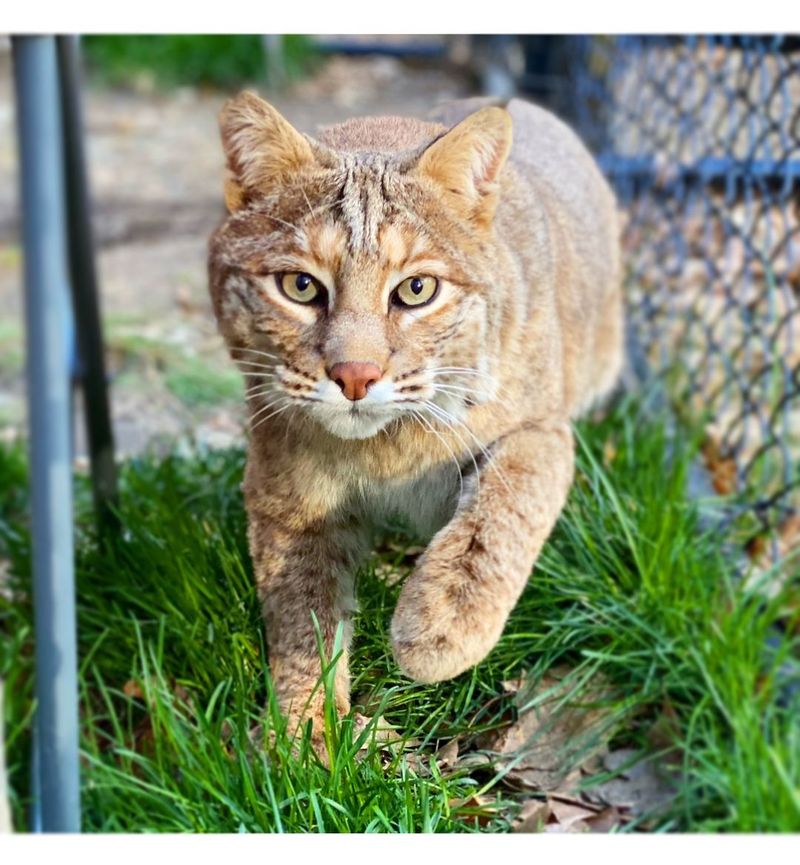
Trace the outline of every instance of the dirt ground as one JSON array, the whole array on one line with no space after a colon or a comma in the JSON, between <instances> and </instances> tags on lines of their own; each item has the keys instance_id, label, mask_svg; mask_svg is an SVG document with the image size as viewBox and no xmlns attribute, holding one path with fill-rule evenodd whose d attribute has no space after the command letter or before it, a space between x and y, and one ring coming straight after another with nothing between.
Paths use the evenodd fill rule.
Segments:
<instances>
[{"instance_id":1,"label":"dirt ground","mask_svg":"<svg viewBox=\"0 0 800 865\"><path fill-rule=\"evenodd\" d=\"M217 132L217 113L228 93L186 88L164 92L149 90L111 90L89 85L83 93L95 234L118 452L122 456L150 447L164 449L180 442L222 447L242 438L243 409L240 384L216 332L207 295L205 242L222 215L223 160ZM376 114L423 115L438 102L474 94L474 83L440 64L408 65L396 59L376 57L331 57L315 75L277 94L256 83L255 87L304 132L351 116ZM10 440L25 435L24 366L24 334L22 314L22 257L20 248L13 83L8 40L0 36L0 310L0 438ZM84 453L82 425L77 424L77 454Z\"/></svg>"}]
</instances>

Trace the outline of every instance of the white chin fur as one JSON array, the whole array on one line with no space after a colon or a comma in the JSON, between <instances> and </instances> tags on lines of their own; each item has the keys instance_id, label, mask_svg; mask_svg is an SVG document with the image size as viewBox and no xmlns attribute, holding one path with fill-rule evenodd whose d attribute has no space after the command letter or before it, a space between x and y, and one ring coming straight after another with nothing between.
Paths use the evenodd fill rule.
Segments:
<instances>
[{"instance_id":1,"label":"white chin fur","mask_svg":"<svg viewBox=\"0 0 800 865\"><path fill-rule=\"evenodd\" d=\"M372 437L388 424L391 419L388 415L380 416L364 413L354 413L348 412L326 412L316 418L328 431L342 439L364 439Z\"/></svg>"}]
</instances>

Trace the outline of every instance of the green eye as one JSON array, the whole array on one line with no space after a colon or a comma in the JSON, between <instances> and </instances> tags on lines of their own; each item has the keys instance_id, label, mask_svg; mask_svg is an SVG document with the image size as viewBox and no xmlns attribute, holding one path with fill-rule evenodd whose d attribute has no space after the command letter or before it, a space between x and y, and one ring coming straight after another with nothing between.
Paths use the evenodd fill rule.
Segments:
<instances>
[{"instance_id":1,"label":"green eye","mask_svg":"<svg viewBox=\"0 0 800 865\"><path fill-rule=\"evenodd\" d=\"M316 300L320 294L321 288L317 280L309 274L300 272L291 272L278 275L278 281L281 291L290 299L296 302L306 304Z\"/></svg>"},{"instance_id":2,"label":"green eye","mask_svg":"<svg viewBox=\"0 0 800 865\"><path fill-rule=\"evenodd\" d=\"M439 281L435 277L427 276L414 276L406 279L394 290L393 298L397 304L403 306L419 306L431 301L438 291Z\"/></svg>"}]
</instances>

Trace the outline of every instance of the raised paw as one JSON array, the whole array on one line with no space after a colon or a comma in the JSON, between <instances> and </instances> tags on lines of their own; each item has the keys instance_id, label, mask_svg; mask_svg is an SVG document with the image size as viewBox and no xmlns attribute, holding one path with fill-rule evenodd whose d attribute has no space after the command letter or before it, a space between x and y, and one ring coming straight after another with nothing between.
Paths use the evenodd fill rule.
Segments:
<instances>
[{"instance_id":1,"label":"raised paw","mask_svg":"<svg viewBox=\"0 0 800 865\"><path fill-rule=\"evenodd\" d=\"M510 593L508 584L489 568L482 568L480 558L463 556L449 565L432 558L422 562L403 588L391 623L391 638L394 657L403 672L416 681L430 683L452 678L483 660L499 639L507 617L516 599L517 592Z\"/></svg>"}]
</instances>

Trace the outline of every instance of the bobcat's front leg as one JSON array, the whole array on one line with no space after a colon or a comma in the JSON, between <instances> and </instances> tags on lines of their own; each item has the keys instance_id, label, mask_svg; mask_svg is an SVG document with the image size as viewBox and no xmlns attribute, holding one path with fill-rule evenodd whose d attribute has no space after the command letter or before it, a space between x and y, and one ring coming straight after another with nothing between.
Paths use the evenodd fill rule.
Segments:
<instances>
[{"instance_id":1,"label":"bobcat's front leg","mask_svg":"<svg viewBox=\"0 0 800 865\"><path fill-rule=\"evenodd\" d=\"M567 422L523 428L506 435L491 447L492 463L483 466L471 499L462 503L452 520L437 534L402 589L392 623L391 632L394 655L401 669L416 681L433 682L451 678L482 660L496 643L511 612L528 579L537 556L564 505L573 475L573 439Z\"/></svg>"},{"instance_id":2,"label":"bobcat's front leg","mask_svg":"<svg viewBox=\"0 0 800 865\"><path fill-rule=\"evenodd\" d=\"M257 587L265 618L270 670L279 707L288 720L290 736L307 719L311 719L315 749L324 757L323 739L324 691L320 683L321 667L317 636L312 615L316 616L326 655L331 658L336 632L340 622L344 623L343 655L337 665L335 679L335 701L340 716L349 712L349 678L347 652L351 628L350 619L355 606L353 595L353 577L365 545L357 527L324 521L305 524L287 502L280 507L249 508L249 533Z\"/></svg>"}]
</instances>

